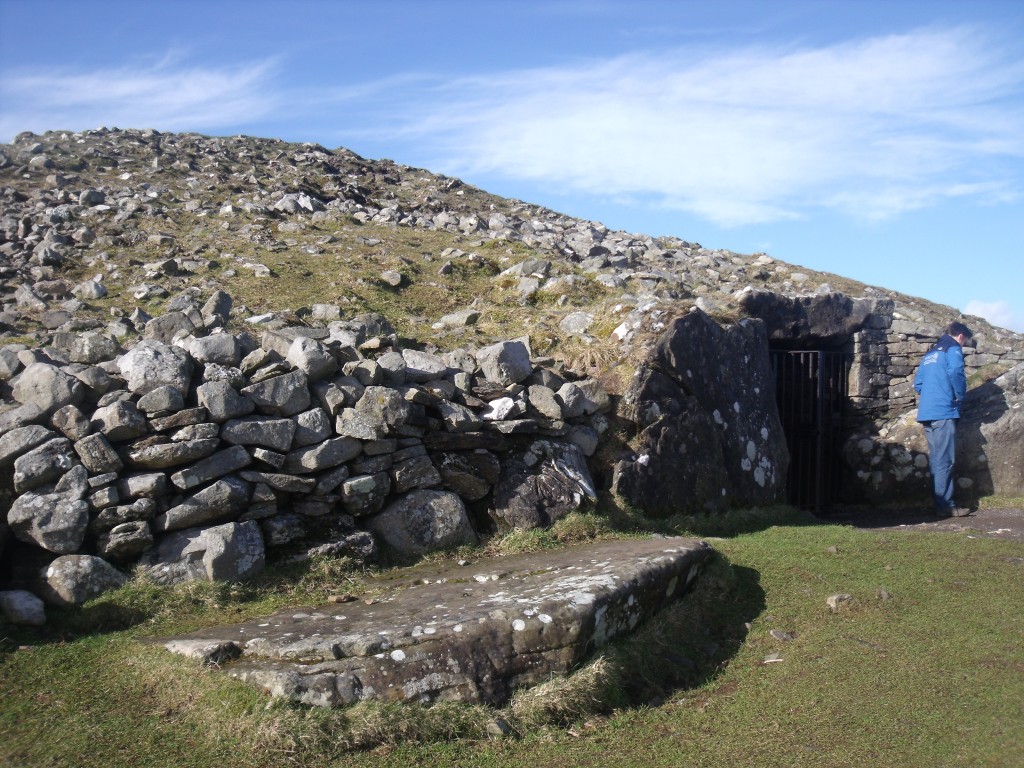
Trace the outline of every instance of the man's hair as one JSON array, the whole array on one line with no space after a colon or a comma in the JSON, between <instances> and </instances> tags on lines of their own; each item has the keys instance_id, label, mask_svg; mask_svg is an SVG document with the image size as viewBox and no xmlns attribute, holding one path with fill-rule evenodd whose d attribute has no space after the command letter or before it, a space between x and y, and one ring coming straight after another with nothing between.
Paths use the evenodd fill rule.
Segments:
<instances>
[{"instance_id":1,"label":"man's hair","mask_svg":"<svg viewBox=\"0 0 1024 768\"><path fill-rule=\"evenodd\" d=\"M968 338L968 339L973 338L973 333L967 326L959 322L951 322L946 329L945 333L953 337L962 334Z\"/></svg>"}]
</instances>

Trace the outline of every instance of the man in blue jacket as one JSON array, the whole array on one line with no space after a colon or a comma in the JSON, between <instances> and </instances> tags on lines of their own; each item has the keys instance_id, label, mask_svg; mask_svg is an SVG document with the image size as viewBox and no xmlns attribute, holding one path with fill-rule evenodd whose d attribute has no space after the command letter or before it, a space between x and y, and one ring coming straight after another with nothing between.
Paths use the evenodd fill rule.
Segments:
<instances>
[{"instance_id":1,"label":"man in blue jacket","mask_svg":"<svg viewBox=\"0 0 1024 768\"><path fill-rule=\"evenodd\" d=\"M957 506L953 501L956 424L966 392L966 380L962 347L971 343L973 334L963 323L953 322L947 328L945 333L921 360L914 379L914 388L919 395L917 421L923 425L928 445L936 513L941 516L967 516L971 511Z\"/></svg>"}]
</instances>

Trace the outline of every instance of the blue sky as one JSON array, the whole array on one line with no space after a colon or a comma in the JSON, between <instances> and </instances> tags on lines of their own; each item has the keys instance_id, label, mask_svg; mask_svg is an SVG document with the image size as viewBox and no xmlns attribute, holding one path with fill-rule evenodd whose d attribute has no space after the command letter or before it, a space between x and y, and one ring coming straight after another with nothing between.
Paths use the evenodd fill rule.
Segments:
<instances>
[{"instance_id":1,"label":"blue sky","mask_svg":"<svg viewBox=\"0 0 1024 768\"><path fill-rule=\"evenodd\" d=\"M117 126L311 141L462 178L478 187L632 232L665 235L744 253L764 252L789 262L928 298L1024 332L1024 0L627 1L623 2L438 0L356 2L266 1L84 2L0 0L0 143L21 132Z\"/></svg>"}]
</instances>

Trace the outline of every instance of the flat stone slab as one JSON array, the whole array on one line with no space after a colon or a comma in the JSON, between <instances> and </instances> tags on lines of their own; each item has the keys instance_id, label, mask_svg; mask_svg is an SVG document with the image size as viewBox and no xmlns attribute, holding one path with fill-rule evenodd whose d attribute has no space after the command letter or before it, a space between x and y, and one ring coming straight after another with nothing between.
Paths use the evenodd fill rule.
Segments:
<instances>
[{"instance_id":1,"label":"flat stone slab","mask_svg":"<svg viewBox=\"0 0 1024 768\"><path fill-rule=\"evenodd\" d=\"M704 542L687 538L653 538L607 541L561 550L483 560L469 565L435 565L389 572L367 584L374 599L283 611L265 618L231 626L210 628L162 642L168 650L203 660L269 693L309 705L342 706L369 699L418 701L453 700L502 705L516 688L531 686L572 669L597 647L632 630L663 607L680 598L714 550Z\"/></svg>"}]
</instances>

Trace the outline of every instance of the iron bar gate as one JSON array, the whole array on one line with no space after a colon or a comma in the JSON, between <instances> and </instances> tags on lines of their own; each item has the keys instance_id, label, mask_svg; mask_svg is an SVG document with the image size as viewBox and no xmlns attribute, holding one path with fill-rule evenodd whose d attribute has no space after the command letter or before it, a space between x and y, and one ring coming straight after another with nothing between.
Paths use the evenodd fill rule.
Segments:
<instances>
[{"instance_id":1,"label":"iron bar gate","mask_svg":"<svg viewBox=\"0 0 1024 768\"><path fill-rule=\"evenodd\" d=\"M806 351L771 350L771 358L776 380L776 400L790 456L787 484L787 501L796 506L813 509L817 513L827 511L838 498L841 481L841 458L843 419L849 392L850 355L842 352L818 350Z\"/></svg>"}]
</instances>

